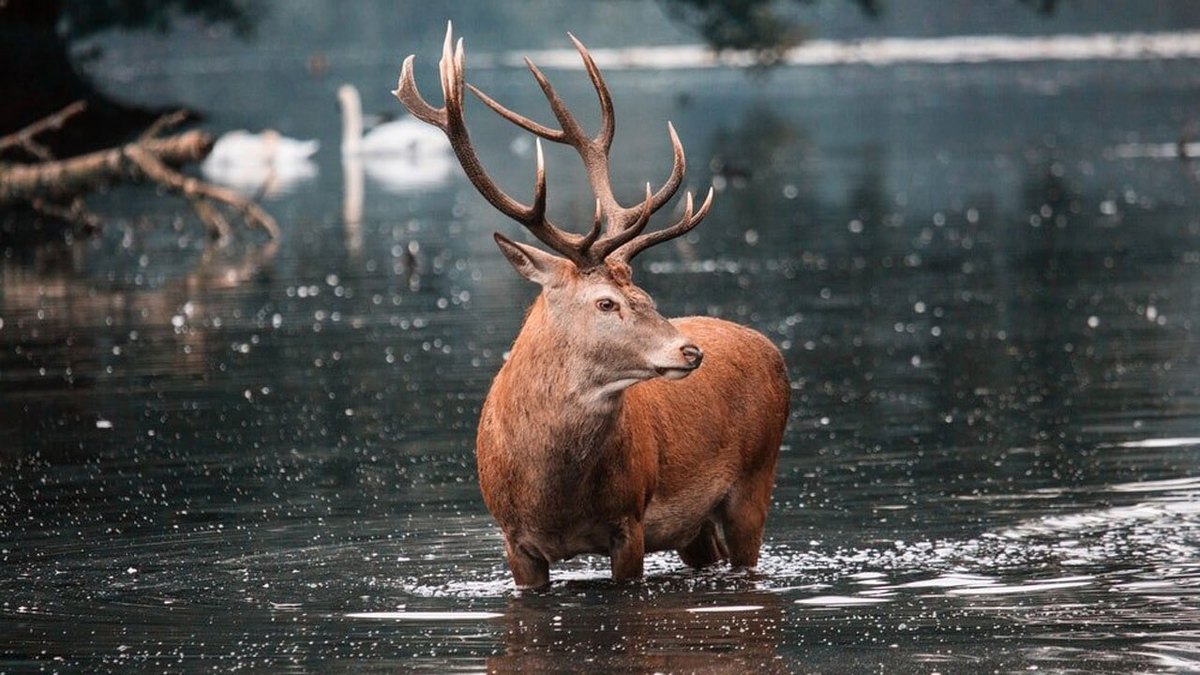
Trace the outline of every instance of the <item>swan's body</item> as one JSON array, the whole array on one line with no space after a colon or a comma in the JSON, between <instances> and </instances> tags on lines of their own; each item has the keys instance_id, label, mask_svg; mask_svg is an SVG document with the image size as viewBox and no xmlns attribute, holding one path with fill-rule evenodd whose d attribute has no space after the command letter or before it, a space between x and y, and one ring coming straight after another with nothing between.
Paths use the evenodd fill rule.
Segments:
<instances>
[{"instance_id":1,"label":"swan's body","mask_svg":"<svg viewBox=\"0 0 1200 675\"><path fill-rule=\"evenodd\" d=\"M268 130L255 134L241 129L223 134L215 143L206 161L217 165L254 164L281 165L307 159L318 151L319 144L318 140L299 140L286 137L273 130Z\"/></svg>"},{"instance_id":2,"label":"swan's body","mask_svg":"<svg viewBox=\"0 0 1200 675\"><path fill-rule=\"evenodd\" d=\"M457 169L457 164L451 155L427 155L419 158L400 155L363 155L361 159L366 175L387 192L398 193L422 190L431 190L447 184Z\"/></svg>"},{"instance_id":3,"label":"swan's body","mask_svg":"<svg viewBox=\"0 0 1200 675\"><path fill-rule=\"evenodd\" d=\"M264 192L268 194L287 191L294 186L316 176L317 168L310 158L320 148L317 140L299 140L286 137L271 129L255 134L241 129L223 134L215 143L211 151L201 166L202 173L210 180L246 193Z\"/></svg>"},{"instance_id":4,"label":"swan's body","mask_svg":"<svg viewBox=\"0 0 1200 675\"><path fill-rule=\"evenodd\" d=\"M445 157L450 151L450 146L445 136L438 130L410 117L382 123L364 132L363 118L360 95L353 85L341 85L337 94L343 117L342 137L342 156L359 155L365 158L379 155L404 156L410 157L418 164L422 158Z\"/></svg>"},{"instance_id":5,"label":"swan's body","mask_svg":"<svg viewBox=\"0 0 1200 675\"><path fill-rule=\"evenodd\" d=\"M342 85L337 92L338 100L342 113L342 147L343 166L348 175L361 175L362 171L386 191L399 193L436 188L447 183L457 168L448 140L441 132L410 117L382 123L364 133L363 117L359 92L351 85Z\"/></svg>"}]
</instances>

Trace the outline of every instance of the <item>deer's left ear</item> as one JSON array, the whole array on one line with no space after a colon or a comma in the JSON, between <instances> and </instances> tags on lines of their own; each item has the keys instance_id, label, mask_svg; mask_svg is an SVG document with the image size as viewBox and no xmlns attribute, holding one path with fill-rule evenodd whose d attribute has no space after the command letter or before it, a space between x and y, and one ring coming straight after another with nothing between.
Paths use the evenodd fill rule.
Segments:
<instances>
[{"instance_id":1,"label":"deer's left ear","mask_svg":"<svg viewBox=\"0 0 1200 675\"><path fill-rule=\"evenodd\" d=\"M565 258L548 253L534 247L515 242L496 232L494 238L501 251L520 275L547 288L559 285L567 279L574 264Z\"/></svg>"}]
</instances>

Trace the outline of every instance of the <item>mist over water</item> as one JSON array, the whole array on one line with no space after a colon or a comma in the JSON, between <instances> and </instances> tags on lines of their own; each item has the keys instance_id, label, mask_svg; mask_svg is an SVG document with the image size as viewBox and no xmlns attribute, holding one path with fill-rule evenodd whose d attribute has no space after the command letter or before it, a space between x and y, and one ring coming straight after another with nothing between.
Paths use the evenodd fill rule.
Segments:
<instances>
[{"instance_id":1,"label":"mist over water","mask_svg":"<svg viewBox=\"0 0 1200 675\"><path fill-rule=\"evenodd\" d=\"M264 197L286 233L277 250L247 236L226 250L207 250L185 207L136 189L113 189L95 207L119 215L97 240L3 250L0 276L0 671L266 668L661 671L1178 672L1200 669L1200 425L1200 368L1195 331L1200 317L1200 167L1159 150L1177 142L1198 104L1193 60L784 67L756 77L732 68L610 72L619 125L613 155L618 193L630 199L670 170L666 120L672 120L688 152L691 190L718 189L712 213L691 235L638 257L634 276L668 315L711 314L754 326L782 348L793 380L793 402L760 569L688 571L672 554L650 556L645 581L621 586L608 581L607 560L585 557L554 566L549 591L516 593L474 480L473 445L478 408L535 292L509 269L489 234L522 235L454 172L434 186L379 179L399 169L342 164L334 90L344 79L360 85L367 107L394 111L392 67L354 63L323 79L229 79L243 64L235 53L221 70L186 71L141 87L175 86L192 98L288 99L289 106L213 108L205 128L269 127L322 142L312 174ZM475 105L467 111L482 158L512 195L531 194L533 149L520 133ZM591 223L591 196L573 154L547 147L551 216L578 230ZM549 119L529 73L503 67L469 69L468 77L515 109ZM553 80L587 125L594 122L590 85L579 72L553 71ZM418 78L431 97L434 53L420 52ZM362 200L348 219L347 194Z\"/></svg>"}]
</instances>

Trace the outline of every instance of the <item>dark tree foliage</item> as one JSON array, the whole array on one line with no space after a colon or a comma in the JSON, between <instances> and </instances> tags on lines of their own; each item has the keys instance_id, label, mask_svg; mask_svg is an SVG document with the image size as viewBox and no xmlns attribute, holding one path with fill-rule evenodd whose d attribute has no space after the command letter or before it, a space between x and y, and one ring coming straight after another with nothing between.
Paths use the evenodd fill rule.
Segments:
<instances>
[{"instance_id":1,"label":"dark tree foliage","mask_svg":"<svg viewBox=\"0 0 1200 675\"><path fill-rule=\"evenodd\" d=\"M814 5L822 0L663 0L669 14L694 28L709 46L717 50L749 50L757 52L761 61L768 64L776 60L783 51L802 42L806 36L806 29L790 17L788 10L799 5ZM883 13L886 0L839 0L852 2L867 16L873 17ZM1059 0L1016 0L1043 14L1052 14Z\"/></svg>"},{"instance_id":2,"label":"dark tree foliage","mask_svg":"<svg viewBox=\"0 0 1200 675\"><path fill-rule=\"evenodd\" d=\"M813 5L821 0L789 0L785 3L778 0L666 0L667 11L674 17L692 26L709 45L717 50L750 50L759 52L761 58L769 62L782 51L799 43L806 37L806 30L786 15L786 5ZM881 10L882 0L850 0L869 16L877 15Z\"/></svg>"},{"instance_id":3,"label":"dark tree foliage","mask_svg":"<svg viewBox=\"0 0 1200 675\"><path fill-rule=\"evenodd\" d=\"M241 35L251 32L263 4L247 0L0 0L0 134L17 130L78 100L88 101L87 112L73 119L69 126L45 141L57 155L72 154L111 145L139 130L164 111L142 109L121 103L96 90L78 71L70 53L71 41L106 29L149 30L167 31L179 20L226 24Z\"/></svg>"},{"instance_id":4,"label":"dark tree foliage","mask_svg":"<svg viewBox=\"0 0 1200 675\"><path fill-rule=\"evenodd\" d=\"M246 35L252 33L257 17L257 6L248 0L66 0L63 5L62 20L69 36L73 39L111 28L154 30L160 32L169 32L175 20L184 17L193 17L210 24L228 24L237 34Z\"/></svg>"},{"instance_id":5,"label":"dark tree foliage","mask_svg":"<svg viewBox=\"0 0 1200 675\"><path fill-rule=\"evenodd\" d=\"M1058 0L1020 0L1021 3L1032 7L1038 12L1042 14L1049 15L1054 13Z\"/></svg>"}]
</instances>

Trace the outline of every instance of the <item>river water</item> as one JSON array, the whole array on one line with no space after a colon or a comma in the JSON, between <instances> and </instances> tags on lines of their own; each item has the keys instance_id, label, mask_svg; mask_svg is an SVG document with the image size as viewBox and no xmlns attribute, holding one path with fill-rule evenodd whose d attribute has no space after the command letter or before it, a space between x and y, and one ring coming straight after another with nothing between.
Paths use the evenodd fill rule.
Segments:
<instances>
[{"instance_id":1,"label":"river water","mask_svg":"<svg viewBox=\"0 0 1200 675\"><path fill-rule=\"evenodd\" d=\"M110 222L98 239L4 248L0 268L0 672L91 670L571 671L700 672L1163 672L1200 670L1200 363L1195 332L1200 321L1200 167L1165 155L1196 115L1200 71L1187 61L792 67L752 76L735 69L610 72L618 113L618 189L631 197L670 168L664 120L672 118L689 153L692 189L719 188L711 216L689 237L640 256L635 277L668 315L711 314L754 326L778 344L788 360L794 394L762 562L756 574L686 570L673 555L652 555L644 582L613 585L604 559L586 557L555 566L549 591L517 593L474 480L473 434L480 403L533 294L495 251L490 232L520 233L488 208L457 172L415 186L387 167L341 165L333 78L287 80L287 109L269 118L246 84L238 112L212 111L206 129L271 125L324 146L301 177L268 188L264 203L286 232L278 247L245 232L225 249L208 249L187 205L142 189L118 188L92 203ZM533 176L528 141L475 107L469 114L485 161L515 195L527 195ZM562 223L587 223L591 197L570 153L549 153L551 209ZM526 72L483 68L472 79L522 111L543 110ZM394 73L369 65L337 73L368 91L368 107L385 105ZM198 70L171 79L190 98L217 97L227 73ZM551 74L588 124L595 120L587 81L576 71ZM342 216L358 179L365 193L360 218Z\"/></svg>"}]
</instances>

